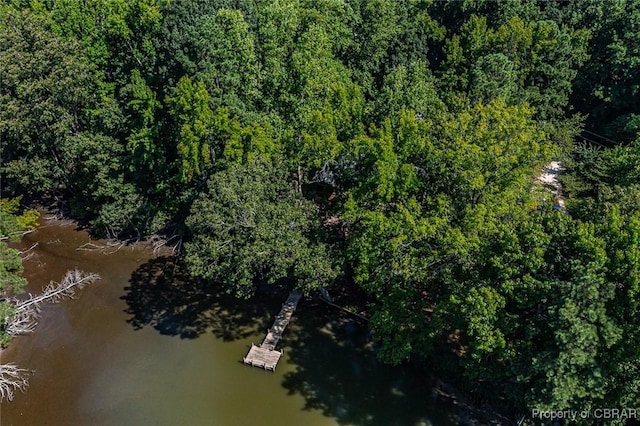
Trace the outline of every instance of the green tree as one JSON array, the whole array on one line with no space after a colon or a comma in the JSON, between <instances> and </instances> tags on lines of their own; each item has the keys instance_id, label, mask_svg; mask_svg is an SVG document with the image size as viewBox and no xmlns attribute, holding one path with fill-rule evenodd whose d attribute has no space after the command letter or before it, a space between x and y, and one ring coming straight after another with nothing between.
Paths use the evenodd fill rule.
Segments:
<instances>
[{"instance_id":1,"label":"green tree","mask_svg":"<svg viewBox=\"0 0 640 426\"><path fill-rule=\"evenodd\" d=\"M459 33L453 35L446 41L445 52L446 56L442 65L443 87L452 92L462 89L464 93L473 93L476 97L484 95L488 89L493 96L501 94L498 90L507 91L501 95L512 94L517 83L517 91L511 99L518 102L527 101L536 108L536 116L541 119L558 121L564 118L573 81L577 74L577 70L587 59L588 31L559 25L554 21L541 19L528 21L517 15L498 26L492 27L486 16L472 15L461 27Z\"/></svg>"},{"instance_id":2,"label":"green tree","mask_svg":"<svg viewBox=\"0 0 640 426\"><path fill-rule=\"evenodd\" d=\"M131 133L127 138L127 148L130 159L130 171L138 176L137 181L143 181L147 190L151 192L161 190L167 174L166 155L166 148L160 140L158 129L159 125L157 117L162 106L153 90L149 87L141 76L139 70L134 70L131 77L131 83L128 88L131 92L131 99L128 104L131 114L134 118L130 122Z\"/></svg>"},{"instance_id":3,"label":"green tree","mask_svg":"<svg viewBox=\"0 0 640 426\"><path fill-rule=\"evenodd\" d=\"M271 164L259 160L244 164L232 164L226 170L213 174L208 183L208 190L194 202L187 222L192 238L185 246L185 260L192 275L221 283L227 291L242 297L252 296L257 282L282 283L302 289L306 292L331 282L336 277L327 245L321 243L313 205L297 193L282 171Z\"/></svg>"},{"instance_id":4,"label":"green tree","mask_svg":"<svg viewBox=\"0 0 640 426\"><path fill-rule=\"evenodd\" d=\"M482 203L486 196L493 200L508 199L510 190L516 188L525 189L537 167L550 158L553 150L547 136L534 119L532 108L526 105L509 106L500 98L485 105L479 104L457 114L450 113L421 123L406 117L405 136L402 140L413 154L417 165L421 168L424 180L429 183L427 190L432 196L442 192L451 198L462 212L467 205Z\"/></svg>"},{"instance_id":5,"label":"green tree","mask_svg":"<svg viewBox=\"0 0 640 426\"><path fill-rule=\"evenodd\" d=\"M394 128L398 125L397 120L402 109L412 110L421 117L432 117L446 110L445 104L440 98L440 94L437 89L436 80L423 62L411 62L408 66L400 65L392 70L385 76L384 83L376 98L372 115L376 123L380 126L387 119L393 120Z\"/></svg>"},{"instance_id":6,"label":"green tree","mask_svg":"<svg viewBox=\"0 0 640 426\"><path fill-rule=\"evenodd\" d=\"M343 144L352 137L361 132L361 123L364 115L365 101L362 91L351 79L349 70L335 56L336 44L343 40L333 32L340 32L325 22L315 13L306 18L306 26L301 30L294 48L290 55L290 70L292 104L282 115L289 125L293 134L286 145L288 160L293 164L307 169L320 167L333 160L343 148Z\"/></svg>"},{"instance_id":7,"label":"green tree","mask_svg":"<svg viewBox=\"0 0 640 426\"><path fill-rule=\"evenodd\" d=\"M213 2L206 0L182 0L176 1L163 2L160 8L161 20L159 28L151 39L156 57L156 68L153 73L154 86L163 96L168 96L181 78L186 75L193 76L198 72L199 66L215 68L215 64L211 64L211 54L225 43L229 43L224 34L213 34L209 31L215 25L216 15L220 9L239 12L238 20L252 24L257 18L254 11L255 7L254 1L242 0L222 0ZM234 57L234 52L224 52L230 59ZM207 40L215 42L215 46L206 46ZM212 91L212 86L206 89Z\"/></svg>"},{"instance_id":8,"label":"green tree","mask_svg":"<svg viewBox=\"0 0 640 426\"><path fill-rule=\"evenodd\" d=\"M34 229L37 225L38 219L40 215L36 210L26 210L18 215L20 208L20 203L23 197L18 197L10 199L0 199L0 239L3 240L7 239L13 241L18 240L22 230Z\"/></svg>"},{"instance_id":9,"label":"green tree","mask_svg":"<svg viewBox=\"0 0 640 426\"><path fill-rule=\"evenodd\" d=\"M82 131L90 122L89 110L96 107L92 94L91 67L85 60L80 46L75 42L62 40L51 33L47 21L27 11L10 11L0 16L0 61L3 65L0 71L0 101L3 105L0 114L1 149L3 161L2 167L14 183L21 184L21 189L34 193L41 193L65 185L70 189L74 184L69 178L69 172L73 169L63 161L66 140Z\"/></svg>"},{"instance_id":10,"label":"green tree","mask_svg":"<svg viewBox=\"0 0 640 426\"><path fill-rule=\"evenodd\" d=\"M194 30L198 33L194 47L196 55L194 59L196 67L195 78L202 81L210 94L214 106L227 106L235 114L243 114L246 109L252 109L259 96L261 73L259 64L256 57L254 37L244 19L242 12L238 10L220 9L215 14L201 17L196 23Z\"/></svg>"},{"instance_id":11,"label":"green tree","mask_svg":"<svg viewBox=\"0 0 640 426\"><path fill-rule=\"evenodd\" d=\"M351 143L346 163L357 165L342 174L342 184L350 189L343 217L354 227L346 250L355 279L373 299L371 325L381 344L381 352L386 360L399 362L415 353L427 353L458 326L488 350L502 347L505 338L491 325L492 317L500 315L504 303L503 296L481 280L471 294L461 278L469 274L478 274L482 267L476 263L485 240L492 241L501 223L522 220L525 211L533 205L529 195L532 178L550 153L550 146L531 117L531 109L525 106L508 107L499 99L487 105L479 104L465 112L456 114L445 112L421 118L411 111L402 110L396 133L388 125L382 129L371 128L369 136L356 138Z\"/></svg>"},{"instance_id":12,"label":"green tree","mask_svg":"<svg viewBox=\"0 0 640 426\"><path fill-rule=\"evenodd\" d=\"M289 55L294 48L301 23L301 8L298 2L290 1L275 2L271 1L256 2L258 6L256 32L256 53L262 68L262 79L263 83L261 87L262 98L260 102L265 108L283 113L290 109L295 102L295 98L291 92L291 88L295 83L291 76L291 70L289 66Z\"/></svg>"},{"instance_id":13,"label":"green tree","mask_svg":"<svg viewBox=\"0 0 640 426\"><path fill-rule=\"evenodd\" d=\"M180 80L171 97L167 98L167 103L177 125L178 181L183 182L189 182L195 178L200 177L206 165L211 163L213 150L211 128L213 124L214 115L210 107L210 96L205 87L204 83L200 81L193 83L191 79L185 76Z\"/></svg>"},{"instance_id":14,"label":"green tree","mask_svg":"<svg viewBox=\"0 0 640 426\"><path fill-rule=\"evenodd\" d=\"M485 103L497 98L503 98L509 103L513 103L513 99L516 95L518 91L516 68L514 63L504 54L499 53L497 54L492 54L479 58L476 62L471 73L471 82L470 97L472 101Z\"/></svg>"},{"instance_id":15,"label":"green tree","mask_svg":"<svg viewBox=\"0 0 640 426\"><path fill-rule=\"evenodd\" d=\"M4 331L7 319L11 317L14 311L13 306L5 301L6 297L21 293L27 282L21 275L24 270L19 251L8 246L6 240L17 241L21 238L23 231L35 228L40 214L34 210L26 210L18 214L21 197L12 199L0 199L0 346L4 346L10 341L10 336Z\"/></svg>"},{"instance_id":16,"label":"green tree","mask_svg":"<svg viewBox=\"0 0 640 426\"><path fill-rule=\"evenodd\" d=\"M640 15L640 4L635 1L622 1L612 0L600 2L586 2L574 1L566 6L566 19L572 25L590 31L589 50L591 56L578 76L576 80L572 98L576 109L588 116L587 126L620 142L632 142L640 128L640 105L638 98L640 84L640 31L637 26Z\"/></svg>"},{"instance_id":17,"label":"green tree","mask_svg":"<svg viewBox=\"0 0 640 426\"><path fill-rule=\"evenodd\" d=\"M385 76L396 66L407 66L415 62L427 63L430 59L430 49L434 43L443 39L446 31L430 14L433 1L404 1L400 2L385 0L367 1L355 0L349 2L354 12L352 27L352 41L340 56L352 72L355 80L366 95L373 97L382 85Z\"/></svg>"}]
</instances>

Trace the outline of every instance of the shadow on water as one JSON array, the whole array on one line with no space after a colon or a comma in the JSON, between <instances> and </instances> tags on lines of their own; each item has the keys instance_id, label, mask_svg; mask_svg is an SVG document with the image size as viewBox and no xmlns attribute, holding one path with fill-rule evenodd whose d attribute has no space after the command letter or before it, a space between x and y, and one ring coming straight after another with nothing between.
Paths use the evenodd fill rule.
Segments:
<instances>
[{"instance_id":1,"label":"shadow on water","mask_svg":"<svg viewBox=\"0 0 640 426\"><path fill-rule=\"evenodd\" d=\"M127 320L136 330L149 326L154 328L163 335L178 336L189 339L195 338L205 333L212 333L225 341L231 341L248 337L266 330L273 310L281 302L272 295L267 295L257 303L255 299L240 300L230 295L225 294L214 284L191 278L181 263L174 258L160 257L151 260L141 266L133 273L129 282L129 286L125 288L126 294L122 297L127 303L126 313L133 316Z\"/></svg>"},{"instance_id":2,"label":"shadow on water","mask_svg":"<svg viewBox=\"0 0 640 426\"><path fill-rule=\"evenodd\" d=\"M369 342L366 325L344 315L321 303L303 298L279 346L284 349L289 366L283 377L282 386L289 394L303 397L305 411L318 411L342 425L451 425L460 423L456 408L435 397L434 384L428 376L408 366L393 367L378 363ZM162 334L191 339L210 332L227 342L262 334L268 329L287 294L264 294L249 300L240 300L224 293L210 284L190 278L179 262L172 258L155 258L142 265L133 273L123 298L128 304L126 311L132 317L127 321L136 329L152 327Z\"/></svg>"},{"instance_id":3,"label":"shadow on water","mask_svg":"<svg viewBox=\"0 0 640 426\"><path fill-rule=\"evenodd\" d=\"M437 399L435 390L436 384L426 374L408 366L394 367L382 364L377 361L367 337L366 325L338 313L323 305L305 303L298 308L291 332L285 339L285 351L292 363L296 365L295 370L285 374L283 384L290 394L298 394L305 398L305 410L319 410L325 415L334 419L340 425L451 425L460 423L462 419L455 414L455 407L447 407L451 403Z\"/></svg>"}]
</instances>

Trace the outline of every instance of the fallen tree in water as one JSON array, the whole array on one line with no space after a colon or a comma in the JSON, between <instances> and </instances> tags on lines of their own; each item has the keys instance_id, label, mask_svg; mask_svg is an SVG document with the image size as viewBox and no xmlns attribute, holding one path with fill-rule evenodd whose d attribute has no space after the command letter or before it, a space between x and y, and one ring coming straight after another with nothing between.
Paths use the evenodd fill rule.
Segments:
<instances>
[{"instance_id":1,"label":"fallen tree in water","mask_svg":"<svg viewBox=\"0 0 640 426\"><path fill-rule=\"evenodd\" d=\"M46 303L57 303L66 298L73 298L77 289L81 289L88 284L95 282L101 277L97 274L88 274L75 268L67 272L63 279L58 283L52 281L46 286L41 294L33 295L23 301L15 298L9 302L14 308L12 317L5 319L5 331L13 336L33 332L40 316L41 308ZM32 371L19 368L14 364L0 364L0 401L6 399L11 401L17 390L24 392L28 386L28 378Z\"/></svg>"},{"instance_id":2,"label":"fallen tree in water","mask_svg":"<svg viewBox=\"0 0 640 426\"><path fill-rule=\"evenodd\" d=\"M76 269L67 272L63 280L59 283L52 281L46 286L41 294L37 295L31 295L27 300L21 300L15 299L12 301L15 308L15 312L12 319L6 322L6 331L13 336L17 335L31 333L37 324L42 305L48 303L57 303L66 298L73 298L76 290L96 281L101 277L97 274L88 274Z\"/></svg>"},{"instance_id":3,"label":"fallen tree in water","mask_svg":"<svg viewBox=\"0 0 640 426\"><path fill-rule=\"evenodd\" d=\"M18 368L15 364L9 363L11 364L0 364L0 401L6 399L9 401L13 400L16 391L25 392L28 386L28 376L32 373L28 370Z\"/></svg>"}]
</instances>

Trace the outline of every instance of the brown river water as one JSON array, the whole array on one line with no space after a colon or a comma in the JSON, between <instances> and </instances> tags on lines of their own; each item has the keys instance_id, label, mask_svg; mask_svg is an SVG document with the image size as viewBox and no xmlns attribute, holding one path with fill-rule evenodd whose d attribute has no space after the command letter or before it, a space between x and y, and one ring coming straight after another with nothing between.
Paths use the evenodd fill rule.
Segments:
<instances>
[{"instance_id":1,"label":"brown river water","mask_svg":"<svg viewBox=\"0 0 640 426\"><path fill-rule=\"evenodd\" d=\"M239 301L219 293L213 286L189 280L171 257L155 257L149 249L137 245L105 250L79 250L86 243L101 245L105 241L92 241L86 232L76 229L76 225L45 222L18 245L25 249L38 241L33 257L25 261L25 275L29 282L28 292L36 293L51 280L59 281L73 267L99 274L103 278L80 291L75 298L44 307L39 325L32 335L17 337L2 354L1 363L13 362L34 372L27 392L0 404L1 426L91 425L249 425L449 425L458 422L451 406L434 398L431 381L407 367L390 367L379 364L367 343L365 327L325 304L303 299L279 345L285 352L274 373L243 365L241 361L252 342L260 343L287 294L260 295L250 301Z\"/></svg>"}]
</instances>

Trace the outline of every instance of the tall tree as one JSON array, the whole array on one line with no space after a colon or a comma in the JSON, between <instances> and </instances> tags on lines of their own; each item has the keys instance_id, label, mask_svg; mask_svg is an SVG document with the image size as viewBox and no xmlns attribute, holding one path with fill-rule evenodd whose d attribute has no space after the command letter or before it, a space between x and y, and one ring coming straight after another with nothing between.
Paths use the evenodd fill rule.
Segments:
<instances>
[{"instance_id":1,"label":"tall tree","mask_svg":"<svg viewBox=\"0 0 640 426\"><path fill-rule=\"evenodd\" d=\"M167 103L177 125L178 180L182 182L188 182L202 175L205 166L211 162L213 149L211 129L214 117L210 105L210 96L202 81L193 82L190 78L185 76L180 80L171 97L167 98Z\"/></svg>"},{"instance_id":2,"label":"tall tree","mask_svg":"<svg viewBox=\"0 0 640 426\"><path fill-rule=\"evenodd\" d=\"M214 15L204 16L197 20L194 29L197 35L195 44L196 54L194 59L196 67L195 78L202 81L210 95L215 106L228 106L233 113L242 115L246 109L251 110L259 97L259 93L261 74L260 67L256 57L254 38L240 10L219 9Z\"/></svg>"},{"instance_id":3,"label":"tall tree","mask_svg":"<svg viewBox=\"0 0 640 426\"><path fill-rule=\"evenodd\" d=\"M258 282L282 283L308 291L331 282L336 276L327 246L321 242L313 205L301 197L283 172L272 164L256 159L256 161L243 164L233 164L226 170L213 174L207 185L208 190L194 202L187 223L193 238L185 247L185 260L192 275L220 282L226 291L242 297L251 297Z\"/></svg>"},{"instance_id":4,"label":"tall tree","mask_svg":"<svg viewBox=\"0 0 640 426\"><path fill-rule=\"evenodd\" d=\"M530 185L537 168L550 154L549 144L532 119L530 110L527 106L509 107L499 100L486 105L478 105L461 114L443 113L420 117L410 111L402 111L397 134L389 126L371 131L370 136L354 139L347 163L357 165L341 176L343 184L350 188L344 214L353 227L347 254L354 269L355 279L375 300L371 325L381 343L384 358L397 363L415 352L426 353L445 335L452 332L456 320L447 306L458 299L466 310L486 312L485 319L466 328L470 333L482 333L489 348L500 343L499 333L492 336L487 322L491 312L499 314L503 301L489 288L479 288L468 296L459 274L472 273L477 257L486 234L493 234L503 221L515 221L519 211L514 206L530 206Z\"/></svg>"},{"instance_id":5,"label":"tall tree","mask_svg":"<svg viewBox=\"0 0 640 426\"><path fill-rule=\"evenodd\" d=\"M472 15L462 26L459 33L451 36L446 42L445 52L446 57L442 65L445 86L451 91L461 90L479 96L506 96L516 102L525 100L535 107L537 118L556 121L564 118L573 82L579 68L587 58L587 31L560 25L550 20L525 21L518 14L499 26L492 27L486 16ZM513 95L516 82L518 87L517 94Z\"/></svg>"},{"instance_id":6,"label":"tall tree","mask_svg":"<svg viewBox=\"0 0 640 426\"><path fill-rule=\"evenodd\" d=\"M640 15L640 4L635 1L622 1L613 0L594 3L575 1L566 6L567 19L573 26L585 28L591 32L589 50L591 57L578 77L573 92L573 103L577 109L588 116L588 127L621 142L628 142L633 140L640 129L640 66L640 30L637 25Z\"/></svg>"},{"instance_id":7,"label":"tall tree","mask_svg":"<svg viewBox=\"0 0 640 426\"><path fill-rule=\"evenodd\" d=\"M90 124L90 111L98 106L92 95L91 65L87 63L79 44L73 41L65 41L51 33L48 22L28 11L10 11L0 16L0 62L4 65L0 69L0 101L3 105L0 114L1 149L3 161L2 167L15 182L21 184L23 190L38 193L56 188L61 184L72 190L75 184L68 176L72 168L64 162L66 139L77 135Z\"/></svg>"}]
</instances>

